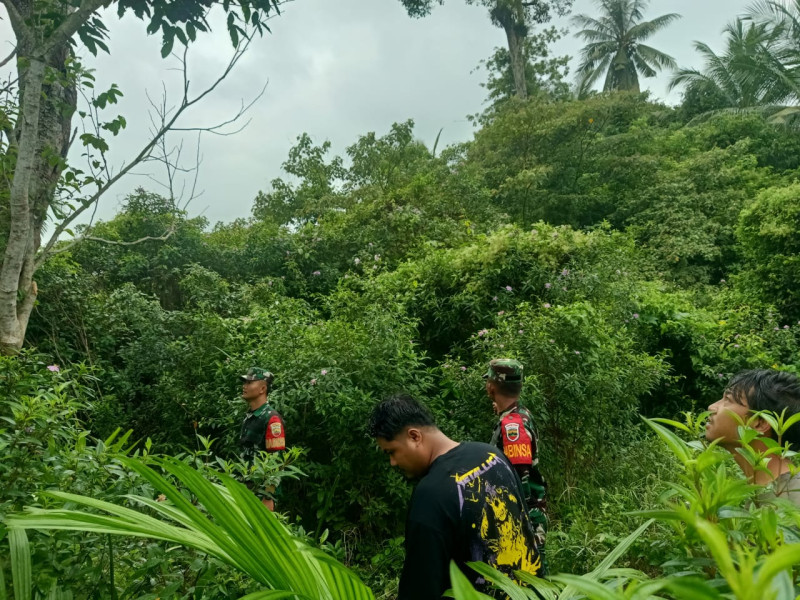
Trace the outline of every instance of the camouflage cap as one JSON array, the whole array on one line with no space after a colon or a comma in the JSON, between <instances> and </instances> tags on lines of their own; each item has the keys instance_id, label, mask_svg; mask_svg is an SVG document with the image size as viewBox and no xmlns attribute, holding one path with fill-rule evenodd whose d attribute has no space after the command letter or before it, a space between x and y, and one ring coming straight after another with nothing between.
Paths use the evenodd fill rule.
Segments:
<instances>
[{"instance_id":1,"label":"camouflage cap","mask_svg":"<svg viewBox=\"0 0 800 600\"><path fill-rule=\"evenodd\" d=\"M270 384L274 378L273 374L267 370L262 368L253 366L248 369L246 374L239 376L244 381L256 381L258 380L265 381Z\"/></svg>"},{"instance_id":2,"label":"camouflage cap","mask_svg":"<svg viewBox=\"0 0 800 600\"><path fill-rule=\"evenodd\" d=\"M523 379L523 365L515 359L502 358L490 361L488 369L482 378L496 381L514 383L521 383Z\"/></svg>"}]
</instances>

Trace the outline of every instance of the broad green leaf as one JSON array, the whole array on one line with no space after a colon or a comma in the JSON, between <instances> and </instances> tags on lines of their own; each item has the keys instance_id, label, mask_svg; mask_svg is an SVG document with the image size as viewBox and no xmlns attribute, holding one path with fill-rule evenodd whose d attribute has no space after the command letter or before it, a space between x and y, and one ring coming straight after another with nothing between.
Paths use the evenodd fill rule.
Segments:
<instances>
[{"instance_id":1,"label":"broad green leaf","mask_svg":"<svg viewBox=\"0 0 800 600\"><path fill-rule=\"evenodd\" d=\"M297 594L294 592L279 590L268 590L266 591L261 591L249 594L239 599L240 600L282 600L286 598L297 598Z\"/></svg>"},{"instance_id":2,"label":"broad green leaf","mask_svg":"<svg viewBox=\"0 0 800 600\"><path fill-rule=\"evenodd\" d=\"M9 527L8 536L10 547L11 569L15 600L32 600L32 575L30 547L26 533L23 529L19 529L14 527Z\"/></svg>"},{"instance_id":3,"label":"broad green leaf","mask_svg":"<svg viewBox=\"0 0 800 600\"><path fill-rule=\"evenodd\" d=\"M763 589L770 585L771 581L781 572L800 564L800 544L794 544L780 547L766 558L758 572L755 584L757 589Z\"/></svg>"},{"instance_id":4,"label":"broad green leaf","mask_svg":"<svg viewBox=\"0 0 800 600\"><path fill-rule=\"evenodd\" d=\"M642 418L655 432L669 448L684 466L690 461L692 457L684 441L671 431L649 419Z\"/></svg>"},{"instance_id":5,"label":"broad green leaf","mask_svg":"<svg viewBox=\"0 0 800 600\"><path fill-rule=\"evenodd\" d=\"M561 574L550 577L552 580L561 582L567 584L567 587L560 597L568 597L566 590L570 588L575 589L593 600L623 600L624 597L614 592L599 582L588 577L568 574Z\"/></svg>"},{"instance_id":6,"label":"broad green leaf","mask_svg":"<svg viewBox=\"0 0 800 600\"><path fill-rule=\"evenodd\" d=\"M469 562L467 565L504 592L511 600L528 600L536 597L517 584L503 573L487 564L478 562Z\"/></svg>"},{"instance_id":7,"label":"broad green leaf","mask_svg":"<svg viewBox=\"0 0 800 600\"><path fill-rule=\"evenodd\" d=\"M722 600L723 596L715 589L711 587L704 581L700 579L691 577L677 577L669 580L667 584L667 588L674 593L675 597L684 600Z\"/></svg>"},{"instance_id":8,"label":"broad green leaf","mask_svg":"<svg viewBox=\"0 0 800 600\"><path fill-rule=\"evenodd\" d=\"M537 577L521 571L517 571L515 574L519 580L533 587L543 600L557 600L558 598L561 587L553 582Z\"/></svg>"},{"instance_id":9,"label":"broad green leaf","mask_svg":"<svg viewBox=\"0 0 800 600\"><path fill-rule=\"evenodd\" d=\"M467 578L453 561L450 562L450 574L452 589L452 595L457 600L491 600L490 597L475 590Z\"/></svg>"}]
</instances>

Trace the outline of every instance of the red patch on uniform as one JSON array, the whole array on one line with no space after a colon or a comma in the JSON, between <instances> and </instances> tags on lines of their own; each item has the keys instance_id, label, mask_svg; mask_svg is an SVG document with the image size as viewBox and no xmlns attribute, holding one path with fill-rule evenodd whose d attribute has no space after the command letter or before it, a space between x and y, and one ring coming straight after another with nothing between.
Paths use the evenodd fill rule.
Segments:
<instances>
[{"instance_id":1,"label":"red patch on uniform","mask_svg":"<svg viewBox=\"0 0 800 600\"><path fill-rule=\"evenodd\" d=\"M274 414L270 419L267 425L266 432L266 449L269 451L277 451L285 449L285 438L284 425L280 417Z\"/></svg>"},{"instance_id":2,"label":"red patch on uniform","mask_svg":"<svg viewBox=\"0 0 800 600\"><path fill-rule=\"evenodd\" d=\"M532 451L532 442L531 437L524 426L522 416L513 412L502 419L501 426L503 438L503 449L505 454L512 464L527 465L531 465L533 460Z\"/></svg>"}]
</instances>

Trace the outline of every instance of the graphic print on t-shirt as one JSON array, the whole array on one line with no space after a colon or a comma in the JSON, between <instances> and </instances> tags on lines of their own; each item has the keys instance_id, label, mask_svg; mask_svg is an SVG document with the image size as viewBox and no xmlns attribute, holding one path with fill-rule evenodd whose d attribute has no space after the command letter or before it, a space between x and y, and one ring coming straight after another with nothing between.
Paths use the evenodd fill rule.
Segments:
<instances>
[{"instance_id":1,"label":"graphic print on t-shirt","mask_svg":"<svg viewBox=\"0 0 800 600\"><path fill-rule=\"evenodd\" d=\"M541 569L541 561L531 540L531 531L523 501L514 492L516 480L511 468L498 454L490 453L486 461L466 473L454 475L459 495L459 504L463 521L469 529L468 535L471 560L485 562L509 575L518 569L534 575Z\"/></svg>"}]
</instances>

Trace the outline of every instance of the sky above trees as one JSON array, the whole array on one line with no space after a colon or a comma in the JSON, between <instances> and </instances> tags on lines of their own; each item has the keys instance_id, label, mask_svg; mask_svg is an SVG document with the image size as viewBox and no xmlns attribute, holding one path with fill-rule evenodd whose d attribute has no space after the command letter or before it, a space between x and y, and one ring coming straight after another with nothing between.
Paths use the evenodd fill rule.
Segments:
<instances>
[{"instance_id":1,"label":"sky above trees","mask_svg":"<svg viewBox=\"0 0 800 600\"><path fill-rule=\"evenodd\" d=\"M257 40L237 69L196 115L196 125L213 124L233 116L242 101L249 102L266 83L266 92L251 109L249 126L234 136L223 137L204 134L201 141L202 166L196 187L204 193L187 207L191 215L201 214L213 222L248 216L256 192L269 188L269 180L280 175L280 166L299 133L308 132L316 141L331 140L333 151L339 153L365 131L387 132L392 122L415 119L417 136L431 146L441 128L441 144L470 139L473 129L466 116L481 111L487 93L480 86L486 74L475 69L496 47L505 44L503 32L491 24L484 8L448 1L425 19L410 19L397 0L298 0L286 5L283 15L272 21L273 34ZM117 82L125 96L118 109L127 118L128 128L114 143L113 157L120 162L142 144L149 121L146 90L157 100L163 87L176 99L180 75L159 57L159 38L146 36L142 23L130 17L119 21L109 15L111 55L86 56L101 85ZM698 38L717 50L723 44L721 29L749 4L749 0L652 0L647 15L679 12L684 18L651 39L652 45L674 56L680 66L701 66L702 62L691 45ZM196 83L215 75L228 59L231 45L221 24L213 35L202 37L189 55ZM147 169L128 179L101 203L96 218L111 218L127 193L141 185L163 194L163 189L146 177ZM656 78L642 81L642 87L668 102L678 102L679 91L667 92L668 72ZM556 53L577 55L582 43L570 33L556 45ZM573 13L595 14L591 0L576 0ZM12 39L5 15L0 15L0 41ZM184 155L195 155L196 135L186 134ZM5 57L11 45L7 42L0 50ZM555 25L567 26L567 19L560 19Z\"/></svg>"}]
</instances>

